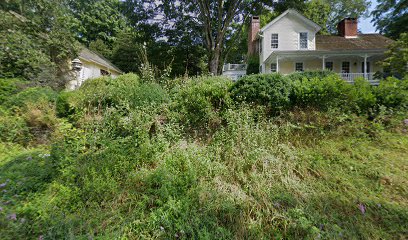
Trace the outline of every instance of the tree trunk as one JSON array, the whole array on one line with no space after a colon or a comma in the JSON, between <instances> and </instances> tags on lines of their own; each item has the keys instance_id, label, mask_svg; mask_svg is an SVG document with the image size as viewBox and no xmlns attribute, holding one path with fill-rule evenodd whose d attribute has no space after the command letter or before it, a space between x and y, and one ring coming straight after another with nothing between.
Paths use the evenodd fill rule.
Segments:
<instances>
[{"instance_id":1,"label":"tree trunk","mask_svg":"<svg viewBox=\"0 0 408 240\"><path fill-rule=\"evenodd\" d=\"M211 74L215 76L218 75L219 75L219 68L220 58L221 52L219 48L215 48L210 54L209 65L209 70Z\"/></svg>"}]
</instances>

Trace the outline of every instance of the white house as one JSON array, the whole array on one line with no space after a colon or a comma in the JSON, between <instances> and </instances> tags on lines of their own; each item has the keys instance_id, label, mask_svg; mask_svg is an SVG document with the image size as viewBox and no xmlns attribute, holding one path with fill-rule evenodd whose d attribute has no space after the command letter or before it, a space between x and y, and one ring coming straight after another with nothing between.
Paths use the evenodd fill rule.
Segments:
<instances>
[{"instance_id":1,"label":"white house","mask_svg":"<svg viewBox=\"0 0 408 240\"><path fill-rule=\"evenodd\" d=\"M331 70L337 73L346 81L353 82L356 77L364 77L373 82L375 72L382 72L382 67L377 63L384 58L384 53L392 40L379 34L364 34L358 33L357 26L357 19L353 18L346 18L338 24L338 35L319 35L318 33L321 27L295 10L289 9L276 18L261 29L259 17L252 17L249 30L248 43L248 55L259 54L260 62L260 72L265 73L278 72L284 74L289 74L297 71L314 70Z\"/></svg>"},{"instance_id":2,"label":"white house","mask_svg":"<svg viewBox=\"0 0 408 240\"><path fill-rule=\"evenodd\" d=\"M105 58L102 56L84 47L81 51L78 57L72 61L72 67L74 74L74 79L68 82L66 87L70 90L74 90L81 86L83 82L84 82L88 79L96 78L102 76L109 76L116 77L123 73L122 71Z\"/></svg>"},{"instance_id":3,"label":"white house","mask_svg":"<svg viewBox=\"0 0 408 240\"><path fill-rule=\"evenodd\" d=\"M279 72L283 74L288 74L296 71L313 70L331 70L338 73L346 80L351 82L357 77L364 77L369 80L373 80L374 73L378 71L381 72L383 68L377 63L384 58L384 53L392 40L379 34L359 34L357 30L357 19L353 18L347 18L341 21L338 25L338 35L321 35L317 34L321 27L295 10L291 9L286 11L258 31L258 36L255 41L259 44L259 53L262 73ZM256 29L252 32L257 32Z\"/></svg>"}]
</instances>

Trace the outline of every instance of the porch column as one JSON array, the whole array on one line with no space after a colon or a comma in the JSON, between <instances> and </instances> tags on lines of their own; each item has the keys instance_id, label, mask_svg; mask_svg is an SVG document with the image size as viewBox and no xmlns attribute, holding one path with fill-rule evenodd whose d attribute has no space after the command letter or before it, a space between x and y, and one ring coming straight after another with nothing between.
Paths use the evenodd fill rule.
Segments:
<instances>
[{"instance_id":1,"label":"porch column","mask_svg":"<svg viewBox=\"0 0 408 240\"><path fill-rule=\"evenodd\" d=\"M276 60L276 69L277 67L276 72L279 73L279 58L277 55Z\"/></svg>"},{"instance_id":2,"label":"porch column","mask_svg":"<svg viewBox=\"0 0 408 240\"><path fill-rule=\"evenodd\" d=\"M364 58L364 77L367 81L367 55L365 55Z\"/></svg>"},{"instance_id":3,"label":"porch column","mask_svg":"<svg viewBox=\"0 0 408 240\"><path fill-rule=\"evenodd\" d=\"M325 60L326 56L323 56L322 59L322 70L325 70Z\"/></svg>"}]
</instances>

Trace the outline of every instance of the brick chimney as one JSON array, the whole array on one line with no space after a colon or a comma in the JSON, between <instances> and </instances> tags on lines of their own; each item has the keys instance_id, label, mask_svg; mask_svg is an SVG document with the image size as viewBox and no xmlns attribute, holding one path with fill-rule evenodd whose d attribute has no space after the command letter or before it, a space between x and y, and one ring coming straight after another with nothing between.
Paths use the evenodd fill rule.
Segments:
<instances>
[{"instance_id":1,"label":"brick chimney","mask_svg":"<svg viewBox=\"0 0 408 240\"><path fill-rule=\"evenodd\" d=\"M251 22L249 27L248 36L248 56L258 54L259 49L258 48L257 40L257 36L260 30L260 20L259 16L254 16L251 18Z\"/></svg>"},{"instance_id":2,"label":"brick chimney","mask_svg":"<svg viewBox=\"0 0 408 240\"><path fill-rule=\"evenodd\" d=\"M344 19L338 23L337 28L339 35L346 38L356 38L357 36L357 22L358 22L356 18L346 18Z\"/></svg>"}]
</instances>

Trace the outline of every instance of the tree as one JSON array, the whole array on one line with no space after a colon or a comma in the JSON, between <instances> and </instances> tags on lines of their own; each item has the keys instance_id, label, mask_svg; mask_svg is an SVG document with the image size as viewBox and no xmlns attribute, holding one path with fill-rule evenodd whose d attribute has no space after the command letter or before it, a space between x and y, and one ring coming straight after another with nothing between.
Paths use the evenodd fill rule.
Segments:
<instances>
[{"instance_id":1,"label":"tree","mask_svg":"<svg viewBox=\"0 0 408 240\"><path fill-rule=\"evenodd\" d=\"M330 13L330 5L327 1L323 0L312 0L308 2L307 2L303 11L303 14L308 18L322 27L322 28L319 33L322 34L328 34L328 21Z\"/></svg>"},{"instance_id":2,"label":"tree","mask_svg":"<svg viewBox=\"0 0 408 240\"><path fill-rule=\"evenodd\" d=\"M384 60L383 65L385 70L389 72L393 75L399 77L403 77L408 74L408 33L402 33L399 39L392 44L390 46L389 51L386 52L387 58Z\"/></svg>"},{"instance_id":3,"label":"tree","mask_svg":"<svg viewBox=\"0 0 408 240\"><path fill-rule=\"evenodd\" d=\"M119 0L67 0L72 14L77 20L76 31L78 40L88 46L91 42L99 39L103 41L107 44L112 44L114 41L117 35L127 27L126 19L122 13L122 2Z\"/></svg>"},{"instance_id":4,"label":"tree","mask_svg":"<svg viewBox=\"0 0 408 240\"><path fill-rule=\"evenodd\" d=\"M22 77L37 83L45 84L57 87L64 85L64 77L69 69L68 60L77 54L78 48L73 32L73 27L75 24L75 20L69 13L65 0L41 0L31 1L9 0L6 4L0 5L5 11L1 12L0 32L1 50L0 48L1 74L16 77Z\"/></svg>"},{"instance_id":5,"label":"tree","mask_svg":"<svg viewBox=\"0 0 408 240\"><path fill-rule=\"evenodd\" d=\"M380 33L384 34L389 37L396 39L401 35L399 34L408 32L408 0L380 0L376 8L372 13L373 19L372 21L380 32Z\"/></svg>"},{"instance_id":6,"label":"tree","mask_svg":"<svg viewBox=\"0 0 408 240\"><path fill-rule=\"evenodd\" d=\"M193 32L193 28L198 28L200 35L198 39L203 43L207 51L208 61L208 69L212 74L217 75L221 72L223 61L225 56L228 52L230 47L235 41L229 42L228 40L232 39L242 31L242 26L245 21L251 12L254 12L261 3L261 1L237 0L214 0L210 1L204 0L191 0L185 1L181 4L177 1L164 0L162 5L163 11L167 21L175 24L188 23L190 27L189 31ZM173 13L179 13L177 15Z\"/></svg>"}]
</instances>

